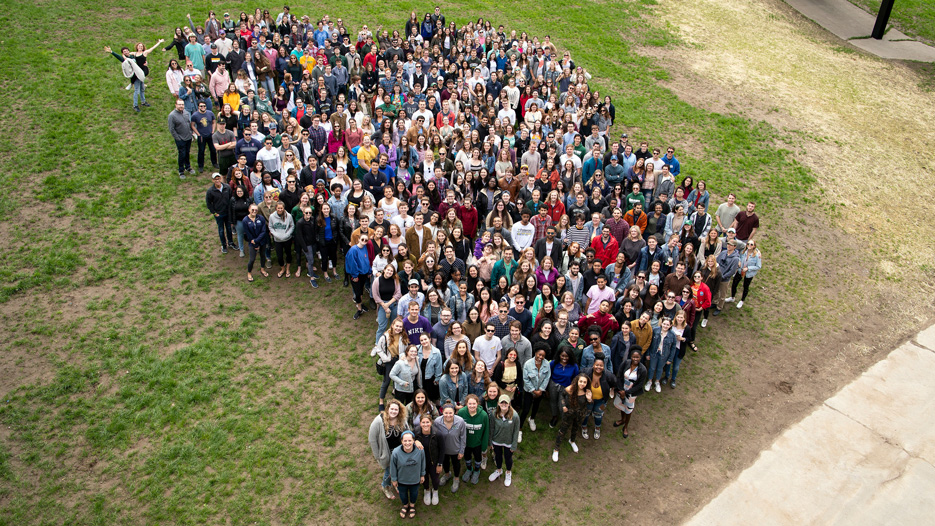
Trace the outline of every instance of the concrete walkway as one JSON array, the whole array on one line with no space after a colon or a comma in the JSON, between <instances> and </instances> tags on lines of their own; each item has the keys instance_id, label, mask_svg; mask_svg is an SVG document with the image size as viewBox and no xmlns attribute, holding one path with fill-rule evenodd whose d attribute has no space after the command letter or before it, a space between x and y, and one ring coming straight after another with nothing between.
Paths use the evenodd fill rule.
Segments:
<instances>
[{"instance_id":1,"label":"concrete walkway","mask_svg":"<svg viewBox=\"0 0 935 526\"><path fill-rule=\"evenodd\" d=\"M935 325L918 334L914 342L904 344L820 406L810 415L784 432L750 467L685 524L693 526L727 525L834 525L933 524L935 511Z\"/></svg>"},{"instance_id":2,"label":"concrete walkway","mask_svg":"<svg viewBox=\"0 0 935 526\"><path fill-rule=\"evenodd\" d=\"M876 17L846 0L784 0L791 6L804 15L840 38L859 48L886 59L909 60L927 62L935 62L935 48L914 40L897 30L891 29L885 34L883 40L868 38L872 31ZM897 0L894 9L899 9L899 1Z\"/></svg>"}]
</instances>

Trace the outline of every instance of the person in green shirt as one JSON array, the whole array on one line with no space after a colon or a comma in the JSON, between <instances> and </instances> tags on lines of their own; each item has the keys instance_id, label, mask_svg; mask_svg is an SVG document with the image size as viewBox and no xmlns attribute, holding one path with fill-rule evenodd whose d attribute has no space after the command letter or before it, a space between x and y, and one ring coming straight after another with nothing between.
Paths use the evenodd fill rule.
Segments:
<instances>
[{"instance_id":1,"label":"person in green shirt","mask_svg":"<svg viewBox=\"0 0 935 526\"><path fill-rule=\"evenodd\" d=\"M639 183L634 182L632 188L632 192L626 196L627 206L626 211L630 211L634 207L636 203L640 203L645 210L646 206L645 198L641 192Z\"/></svg>"},{"instance_id":2,"label":"person in green shirt","mask_svg":"<svg viewBox=\"0 0 935 526\"><path fill-rule=\"evenodd\" d=\"M482 409L480 400L477 395L471 394L466 397L465 406L457 414L464 420L466 427L466 444L464 456L467 469L462 477L462 482L478 483L481 469L481 456L489 447L489 418L486 412Z\"/></svg>"}]
</instances>

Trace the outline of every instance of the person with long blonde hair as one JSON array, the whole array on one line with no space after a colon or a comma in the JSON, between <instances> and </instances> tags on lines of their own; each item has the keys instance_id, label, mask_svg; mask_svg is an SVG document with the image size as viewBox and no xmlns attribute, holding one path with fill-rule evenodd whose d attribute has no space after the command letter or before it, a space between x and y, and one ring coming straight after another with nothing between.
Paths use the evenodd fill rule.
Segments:
<instances>
[{"instance_id":1,"label":"person with long blonde hair","mask_svg":"<svg viewBox=\"0 0 935 526\"><path fill-rule=\"evenodd\" d=\"M403 317L398 316L391 323L388 329L379 339L377 344L371 352L371 356L379 356L378 368L381 364L384 370L383 379L379 396L379 410L383 411L385 407L384 403L390 382L389 374L396 362L398 361L400 354L404 354L408 343L408 340L403 329Z\"/></svg>"},{"instance_id":2,"label":"person with long blonde hair","mask_svg":"<svg viewBox=\"0 0 935 526\"><path fill-rule=\"evenodd\" d=\"M403 403L395 399L390 401L386 408L375 417L370 426L368 436L368 440L374 457L383 470L381 489L387 499L394 500L396 497L392 489L389 466L393 450L400 446L403 433L411 430L407 416L406 409Z\"/></svg>"}]
</instances>

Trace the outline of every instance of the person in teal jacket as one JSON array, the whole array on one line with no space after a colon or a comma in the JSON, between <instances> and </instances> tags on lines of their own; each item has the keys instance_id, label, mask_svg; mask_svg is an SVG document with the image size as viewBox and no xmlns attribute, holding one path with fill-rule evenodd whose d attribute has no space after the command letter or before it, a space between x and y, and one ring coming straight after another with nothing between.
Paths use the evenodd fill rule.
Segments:
<instances>
[{"instance_id":1,"label":"person in teal jacket","mask_svg":"<svg viewBox=\"0 0 935 526\"><path fill-rule=\"evenodd\" d=\"M464 456L467 469L462 477L462 481L466 483L470 480L471 484L478 484L482 452L487 450L489 446L489 418L487 414L481 407L480 398L472 394L466 397L465 405L457 414L464 420L466 427L466 443Z\"/></svg>"}]
</instances>

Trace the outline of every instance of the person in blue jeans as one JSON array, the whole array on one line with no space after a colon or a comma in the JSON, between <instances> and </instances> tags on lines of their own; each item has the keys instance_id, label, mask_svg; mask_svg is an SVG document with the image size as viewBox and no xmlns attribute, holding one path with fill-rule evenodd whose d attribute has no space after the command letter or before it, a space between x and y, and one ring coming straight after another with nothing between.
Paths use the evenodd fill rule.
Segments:
<instances>
[{"instance_id":1,"label":"person in blue jeans","mask_svg":"<svg viewBox=\"0 0 935 526\"><path fill-rule=\"evenodd\" d=\"M179 99L175 101L175 109L168 115L168 126L178 152L178 170L179 178L185 180L185 170L191 174L195 173L190 164L190 152L193 135L191 127L191 115L185 108L185 104L183 100Z\"/></svg>"},{"instance_id":2,"label":"person in blue jeans","mask_svg":"<svg viewBox=\"0 0 935 526\"><path fill-rule=\"evenodd\" d=\"M587 404L587 408L582 421L581 435L586 441L589 437L588 430L588 421L593 415L594 427L593 437L596 441L601 435L601 427L603 415L608 401L613 400L616 383L616 379L614 375L605 369L606 357L603 352L595 353L593 366L582 370L581 374L589 378L590 382L589 387L592 395L591 399Z\"/></svg>"},{"instance_id":3,"label":"person in blue jeans","mask_svg":"<svg viewBox=\"0 0 935 526\"><path fill-rule=\"evenodd\" d=\"M671 363L677 351L677 337L675 333L671 331L672 321L669 317L663 317L660 322L660 326L654 329L652 341L647 352L650 354L650 362L647 382L644 389L648 391L655 386L656 393L661 392L660 378L662 378L664 366L668 363Z\"/></svg>"}]
</instances>

